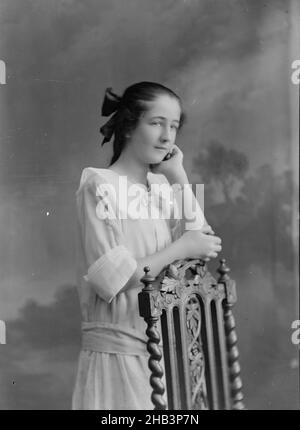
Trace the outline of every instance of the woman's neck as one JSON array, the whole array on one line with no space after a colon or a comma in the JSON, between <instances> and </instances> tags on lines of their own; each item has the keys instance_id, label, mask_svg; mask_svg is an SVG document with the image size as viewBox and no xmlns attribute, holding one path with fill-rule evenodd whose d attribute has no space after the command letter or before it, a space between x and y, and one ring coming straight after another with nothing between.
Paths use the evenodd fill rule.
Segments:
<instances>
[{"instance_id":1,"label":"woman's neck","mask_svg":"<svg viewBox=\"0 0 300 430\"><path fill-rule=\"evenodd\" d=\"M137 163L135 159L128 159L124 157L120 156L118 160L109 167L112 170L118 173L118 174L127 176L130 181L134 183L138 183L148 187L147 175L149 171L149 165Z\"/></svg>"}]
</instances>

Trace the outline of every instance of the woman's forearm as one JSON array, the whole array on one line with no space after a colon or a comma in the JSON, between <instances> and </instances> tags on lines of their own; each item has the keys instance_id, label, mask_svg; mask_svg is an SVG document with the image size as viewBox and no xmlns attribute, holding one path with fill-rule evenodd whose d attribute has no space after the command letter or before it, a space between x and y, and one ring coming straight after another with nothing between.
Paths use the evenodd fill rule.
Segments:
<instances>
[{"instance_id":1,"label":"woman's forearm","mask_svg":"<svg viewBox=\"0 0 300 430\"><path fill-rule=\"evenodd\" d=\"M184 258L183 253L183 245L180 238L163 249L151 255L141 258L136 258L137 264L137 268L135 272L124 287L122 288L121 293L128 289L135 288L139 285L141 285L141 279L145 274L144 267L148 266L150 269L149 275L153 277L158 276L162 269L173 262L182 258Z\"/></svg>"},{"instance_id":2,"label":"woman's forearm","mask_svg":"<svg viewBox=\"0 0 300 430\"><path fill-rule=\"evenodd\" d=\"M179 214L181 218L183 226L183 231L192 230L199 230L207 223L205 219L204 214L194 193L186 173L183 167L180 170L172 174L169 174L167 178L170 184L173 188L175 194L175 198L179 209Z\"/></svg>"}]
</instances>

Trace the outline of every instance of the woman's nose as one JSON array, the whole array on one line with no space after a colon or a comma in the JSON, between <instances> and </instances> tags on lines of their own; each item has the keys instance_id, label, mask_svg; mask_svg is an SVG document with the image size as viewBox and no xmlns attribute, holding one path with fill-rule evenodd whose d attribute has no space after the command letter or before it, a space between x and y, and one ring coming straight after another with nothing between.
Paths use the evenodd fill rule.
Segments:
<instances>
[{"instance_id":1,"label":"woman's nose","mask_svg":"<svg viewBox=\"0 0 300 430\"><path fill-rule=\"evenodd\" d=\"M171 138L171 134L169 128L165 127L162 131L161 136L161 140L164 141L169 141Z\"/></svg>"}]
</instances>

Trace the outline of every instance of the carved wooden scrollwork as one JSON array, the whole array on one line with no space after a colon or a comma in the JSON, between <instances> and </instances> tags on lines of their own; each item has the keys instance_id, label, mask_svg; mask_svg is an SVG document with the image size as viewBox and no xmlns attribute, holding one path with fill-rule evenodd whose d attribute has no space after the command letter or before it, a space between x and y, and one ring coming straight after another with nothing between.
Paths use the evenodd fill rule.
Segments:
<instances>
[{"instance_id":1,"label":"carved wooden scrollwork","mask_svg":"<svg viewBox=\"0 0 300 430\"><path fill-rule=\"evenodd\" d=\"M201 335L201 312L199 300L195 294L192 298L191 296L186 304L186 323L188 347L188 353L191 387L191 407L193 410L208 409L207 391L206 387L205 372L205 363L200 333Z\"/></svg>"},{"instance_id":2,"label":"carved wooden scrollwork","mask_svg":"<svg viewBox=\"0 0 300 430\"><path fill-rule=\"evenodd\" d=\"M212 283L216 282L215 281L208 272L205 262L201 260L197 259L198 260L193 259L189 260L179 260L174 263L169 265L166 269L164 269L156 279L160 289L160 291L173 294L179 298L184 294L185 288L191 285L196 285L200 282L206 277L209 277ZM191 276L187 276L189 271Z\"/></svg>"}]
</instances>

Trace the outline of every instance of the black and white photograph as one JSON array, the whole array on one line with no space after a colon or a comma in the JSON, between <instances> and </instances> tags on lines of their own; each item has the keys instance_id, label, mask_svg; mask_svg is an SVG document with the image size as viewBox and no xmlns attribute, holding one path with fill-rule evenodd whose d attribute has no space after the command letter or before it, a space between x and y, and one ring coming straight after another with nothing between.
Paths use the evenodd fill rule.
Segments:
<instances>
[{"instance_id":1,"label":"black and white photograph","mask_svg":"<svg viewBox=\"0 0 300 430\"><path fill-rule=\"evenodd\" d=\"M133 427L135 418L129 411L148 411L167 411L161 424L199 424L202 410L299 410L299 355L300 333L299 298L299 114L300 62L300 0L0 0L0 411L83 410L102 411L99 424L119 424L118 413ZM188 411L184 420L170 411Z\"/></svg>"}]
</instances>

